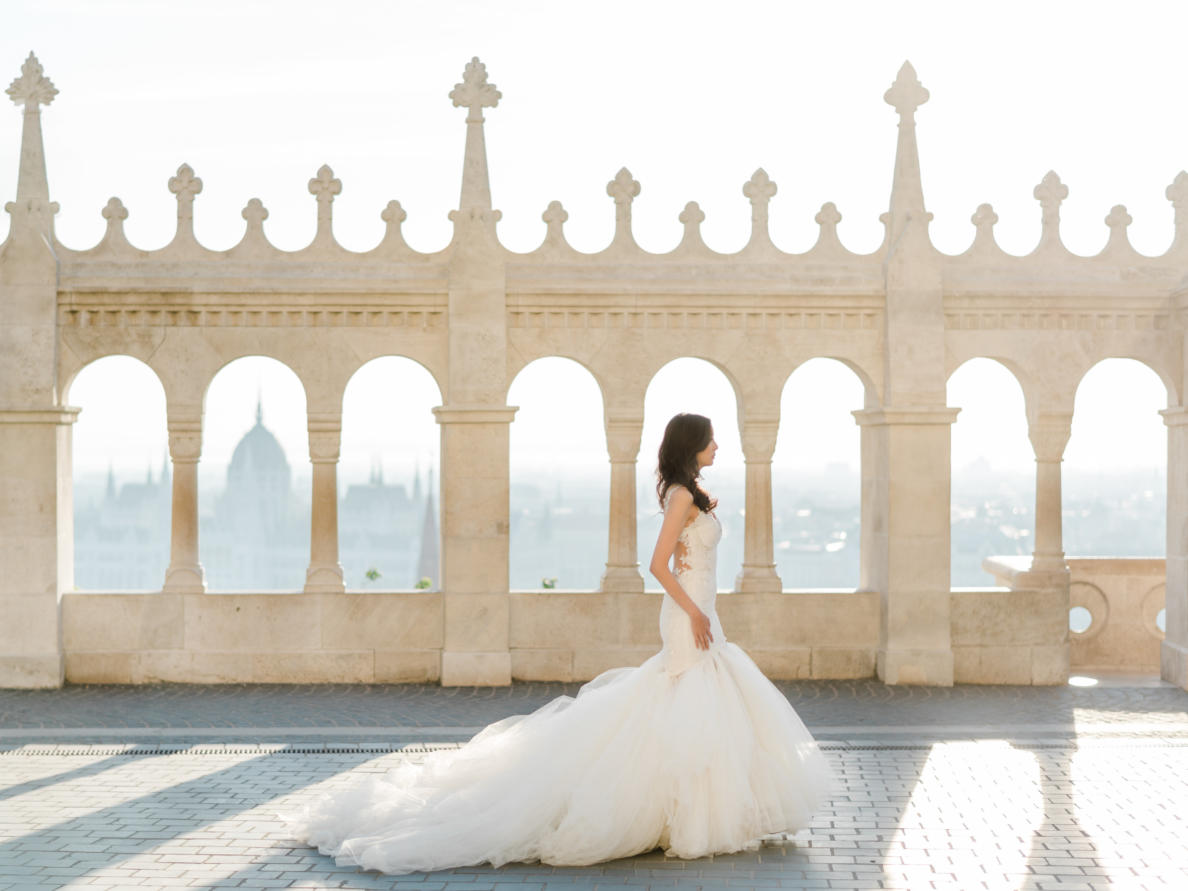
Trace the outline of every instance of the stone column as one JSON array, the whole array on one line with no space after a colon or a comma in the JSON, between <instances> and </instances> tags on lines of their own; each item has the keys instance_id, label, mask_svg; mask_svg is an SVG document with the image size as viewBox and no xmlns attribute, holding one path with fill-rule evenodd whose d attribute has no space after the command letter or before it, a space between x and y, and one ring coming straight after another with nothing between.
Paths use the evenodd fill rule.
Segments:
<instances>
[{"instance_id":1,"label":"stone column","mask_svg":"<svg viewBox=\"0 0 1188 891\"><path fill-rule=\"evenodd\" d=\"M164 591L182 593L203 593L206 589L203 570L199 558L198 463L201 455L202 435L202 415L200 406L191 406L184 409L172 409L167 420L172 471L171 554L163 587Z\"/></svg>"},{"instance_id":2,"label":"stone column","mask_svg":"<svg viewBox=\"0 0 1188 891\"><path fill-rule=\"evenodd\" d=\"M1166 634L1161 646L1161 678L1188 690L1188 406L1177 406L1160 412L1168 428L1166 572Z\"/></svg>"},{"instance_id":3,"label":"stone column","mask_svg":"<svg viewBox=\"0 0 1188 891\"><path fill-rule=\"evenodd\" d=\"M1068 573L1062 542L1062 508L1061 469L1062 457L1071 432L1072 412L1040 412L1029 424L1029 436L1036 454L1035 533L1031 572L1043 572Z\"/></svg>"},{"instance_id":4,"label":"stone column","mask_svg":"<svg viewBox=\"0 0 1188 891\"><path fill-rule=\"evenodd\" d=\"M337 464L339 459L341 434L341 415L337 412L316 414L311 412L308 419L309 450L312 469L310 561L304 591L312 593L340 593L345 590L343 569L339 559L337 501Z\"/></svg>"},{"instance_id":5,"label":"stone column","mask_svg":"<svg viewBox=\"0 0 1188 891\"><path fill-rule=\"evenodd\" d=\"M42 409L0 410L0 617L0 687L35 688L60 686L64 679L64 656L61 639L60 593L73 588L73 515L70 434L79 409L59 406Z\"/></svg>"},{"instance_id":6,"label":"stone column","mask_svg":"<svg viewBox=\"0 0 1188 891\"><path fill-rule=\"evenodd\" d=\"M611 474L607 565L601 579L600 591L642 593L645 587L638 556L636 480L636 468L643 423L643 417L607 417L605 423Z\"/></svg>"},{"instance_id":7,"label":"stone column","mask_svg":"<svg viewBox=\"0 0 1188 891\"><path fill-rule=\"evenodd\" d=\"M779 419L745 419L741 435L745 464L745 522L744 555L742 570L736 577L735 590L741 592L782 592L782 582L776 570L773 554L771 463L778 433Z\"/></svg>"},{"instance_id":8,"label":"stone column","mask_svg":"<svg viewBox=\"0 0 1188 891\"><path fill-rule=\"evenodd\" d=\"M952 685L953 679L950 615L950 431L959 409L944 407L865 410L853 412L864 429L863 461L873 460L875 468L863 470L864 483L871 480L871 517L862 517L873 522L886 542L883 566L869 566L868 573L878 578L882 609L877 667L878 676L888 684ZM868 439L866 425L882 429Z\"/></svg>"},{"instance_id":9,"label":"stone column","mask_svg":"<svg viewBox=\"0 0 1188 891\"><path fill-rule=\"evenodd\" d=\"M59 206L50 200L41 132L40 109L52 101L57 92L31 53L6 93L24 112L15 200L4 205L11 218L8 237L0 248L0 687L57 687L64 679L60 601L61 592L73 588L73 518L70 433L77 411L61 404L62 383L57 375L61 333L58 326L58 268L52 222Z\"/></svg>"},{"instance_id":10,"label":"stone column","mask_svg":"<svg viewBox=\"0 0 1188 891\"><path fill-rule=\"evenodd\" d=\"M449 405L432 409L441 428L441 585L444 610L444 641L440 681L444 685L505 685L511 683L511 663L509 647L509 425L517 408Z\"/></svg>"},{"instance_id":11,"label":"stone column","mask_svg":"<svg viewBox=\"0 0 1188 891\"><path fill-rule=\"evenodd\" d=\"M882 458L886 449L886 426L875 423L878 413L865 410L851 411L860 427L860 574L858 591L881 591L885 589L887 562L887 528L885 510L887 499L887 482Z\"/></svg>"}]
</instances>

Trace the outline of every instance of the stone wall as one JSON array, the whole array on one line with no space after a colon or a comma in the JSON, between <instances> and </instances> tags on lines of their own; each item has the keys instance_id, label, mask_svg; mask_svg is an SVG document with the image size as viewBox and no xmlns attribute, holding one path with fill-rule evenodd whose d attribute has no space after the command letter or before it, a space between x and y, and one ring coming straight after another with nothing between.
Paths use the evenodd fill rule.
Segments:
<instances>
[{"instance_id":1,"label":"stone wall","mask_svg":"<svg viewBox=\"0 0 1188 891\"><path fill-rule=\"evenodd\" d=\"M692 201L680 212L682 242L667 255L643 252L632 236L632 204L642 187L624 167L606 185L615 213L615 236L602 252L578 253L564 239L565 210L555 201L542 214L547 234L535 252L513 253L499 243L485 152L484 114L501 96L474 58L449 96L465 113L465 153L453 239L443 251L422 255L406 245L399 201L384 206L385 238L370 252L346 251L333 238L333 202L343 185L325 165L309 181L318 227L307 248L280 252L264 236L265 207L255 198L243 209L244 239L226 251L209 251L194 238L193 209L203 181L185 164L167 183L177 202L176 233L162 250L140 251L123 234L128 210L114 197L102 211L108 227L99 245L77 252L56 241L40 116L58 92L31 54L7 93L23 111L22 145L10 231L0 253L0 685L53 686L69 680L439 679L443 684L506 684L514 677L584 678L609 665L637 662L653 650L656 600L645 592L636 549L635 485L645 392L653 374L673 359L692 355L715 364L734 387L746 469L744 558L734 591L722 598L723 623L773 676L850 677L873 673L888 683L952 684L955 680L1059 683L1068 672L1068 570L1062 546L1060 461L1069 435L1077 383L1096 362L1128 356L1151 366L1168 389L1167 635L1160 648L1162 676L1188 687L1188 173L1180 172L1165 193L1175 209L1175 239L1163 257L1139 256L1127 239L1130 217L1120 205L1107 215L1108 244L1095 258L1074 256L1060 242L1060 208L1069 190L1052 171L1032 191L1041 211L1041 241L1026 257L1009 256L995 244L993 208L977 207L970 249L954 257L935 250L929 237L916 136L916 112L930 96L906 63L882 98L896 112L897 138L883 244L871 254L853 254L838 240L839 209L827 202L817 215L819 241L805 254L785 254L768 237L768 208L778 188L760 168L741 187L753 220L750 241L734 255L714 252L700 238L704 212ZM266 355L289 365L306 389L311 469L311 556L303 593L208 595L198 553L198 476L206 387L223 364L245 355ZM338 557L337 480L343 390L354 372L372 358L407 356L426 366L441 390L441 591L435 595L347 593ZM582 362L602 388L610 470L610 546L599 592L531 594L508 591L508 386L524 364L550 355ZM140 358L157 374L165 391L173 489L170 561L159 594L72 594L71 381L86 364L115 353ZM860 593L784 592L772 555L771 470L784 383L800 364L819 355L844 361L862 381ZM975 356L998 360L1020 380L1036 462L1036 550L1005 591L950 590L950 428L959 410L945 405L948 375Z\"/></svg>"}]
</instances>

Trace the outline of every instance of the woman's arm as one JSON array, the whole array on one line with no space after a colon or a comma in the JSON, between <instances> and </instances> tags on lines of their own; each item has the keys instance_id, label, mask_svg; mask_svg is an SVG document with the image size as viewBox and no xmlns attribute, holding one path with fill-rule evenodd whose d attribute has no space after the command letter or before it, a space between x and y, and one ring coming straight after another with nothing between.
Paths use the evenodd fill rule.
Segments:
<instances>
[{"instance_id":1,"label":"woman's arm","mask_svg":"<svg viewBox=\"0 0 1188 891\"><path fill-rule=\"evenodd\" d=\"M652 574L678 605L689 615L692 622L695 641L699 648L707 649L712 638L709 619L684 591L670 570L669 563L681 532L693 511L693 494L685 487L674 487L669 490L668 499L660 532L649 567Z\"/></svg>"}]
</instances>

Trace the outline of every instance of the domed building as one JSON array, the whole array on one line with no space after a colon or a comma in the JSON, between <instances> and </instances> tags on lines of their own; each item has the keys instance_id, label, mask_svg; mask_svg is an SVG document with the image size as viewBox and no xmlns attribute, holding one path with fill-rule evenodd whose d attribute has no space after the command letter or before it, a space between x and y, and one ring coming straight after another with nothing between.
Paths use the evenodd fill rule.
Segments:
<instances>
[{"instance_id":1,"label":"domed building","mask_svg":"<svg viewBox=\"0 0 1188 891\"><path fill-rule=\"evenodd\" d=\"M226 485L220 506L227 520L239 528L276 533L288 523L292 512L292 473L285 453L275 436L263 424L262 402L258 402L255 425L245 434L235 448L227 470Z\"/></svg>"},{"instance_id":2,"label":"domed building","mask_svg":"<svg viewBox=\"0 0 1188 891\"><path fill-rule=\"evenodd\" d=\"M309 558L309 528L310 518L308 496L302 498L294 491L292 470L283 448L272 432L265 426L261 399L257 406L255 423L237 444L227 469L225 488L217 500L213 514L202 518L200 533L200 558L205 570L208 587L213 590L302 590Z\"/></svg>"}]
</instances>

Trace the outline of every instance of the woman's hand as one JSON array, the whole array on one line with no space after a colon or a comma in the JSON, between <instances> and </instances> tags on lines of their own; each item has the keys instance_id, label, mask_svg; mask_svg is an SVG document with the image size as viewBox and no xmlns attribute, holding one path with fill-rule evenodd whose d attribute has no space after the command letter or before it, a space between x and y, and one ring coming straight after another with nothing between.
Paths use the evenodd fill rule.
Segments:
<instances>
[{"instance_id":1,"label":"woman's hand","mask_svg":"<svg viewBox=\"0 0 1188 891\"><path fill-rule=\"evenodd\" d=\"M703 611L695 607L696 612L690 614L690 619L694 638L696 646L701 649L708 649L709 645L712 640L711 625L710 621Z\"/></svg>"}]
</instances>

